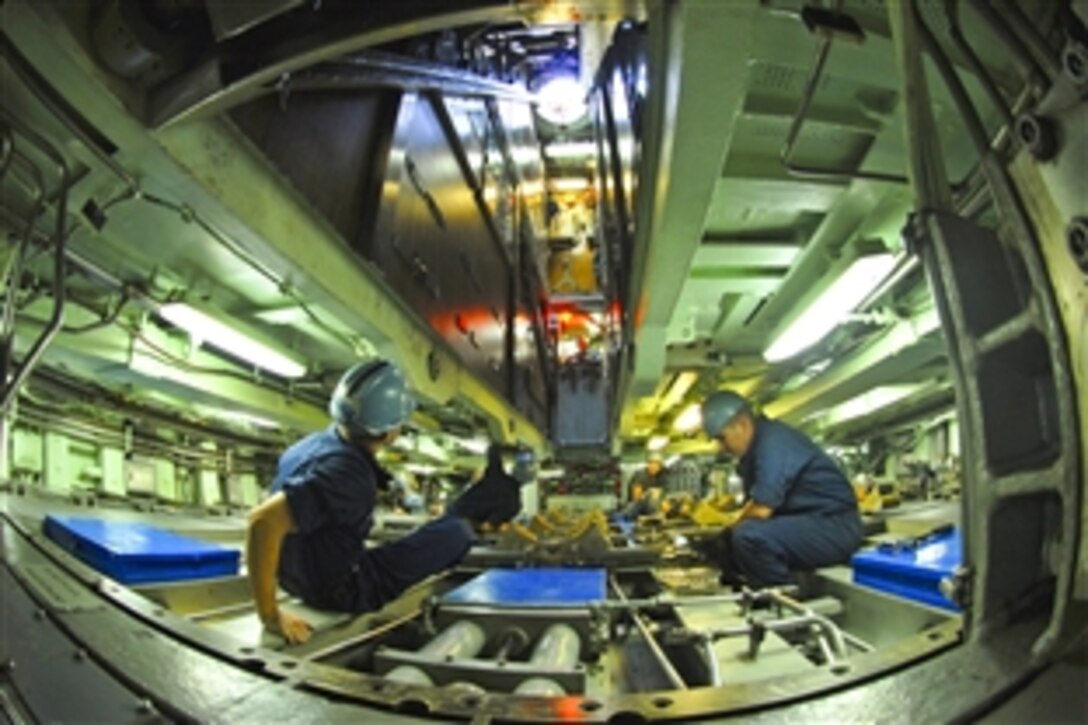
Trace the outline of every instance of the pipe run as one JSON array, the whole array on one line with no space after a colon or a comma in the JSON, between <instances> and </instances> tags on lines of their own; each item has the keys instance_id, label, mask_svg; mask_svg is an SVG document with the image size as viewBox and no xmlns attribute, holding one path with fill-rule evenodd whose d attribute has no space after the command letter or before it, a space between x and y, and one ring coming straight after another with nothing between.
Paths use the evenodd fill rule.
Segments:
<instances>
[{"instance_id":1,"label":"pipe run","mask_svg":"<svg viewBox=\"0 0 1088 725\"><path fill-rule=\"evenodd\" d=\"M52 313L46 327L23 358L22 363L9 382L6 370L2 371L3 376L0 380L0 418L4 415L15 398L18 390L25 381L47 347L62 326L65 300L66 261L65 257L67 202L70 179L68 167L60 153L40 135L3 109L0 109L0 116L8 126L25 138L56 165L57 177L57 197L54 239L54 263L52 289L54 303ZM33 220L27 232L29 240Z\"/></svg>"}]
</instances>

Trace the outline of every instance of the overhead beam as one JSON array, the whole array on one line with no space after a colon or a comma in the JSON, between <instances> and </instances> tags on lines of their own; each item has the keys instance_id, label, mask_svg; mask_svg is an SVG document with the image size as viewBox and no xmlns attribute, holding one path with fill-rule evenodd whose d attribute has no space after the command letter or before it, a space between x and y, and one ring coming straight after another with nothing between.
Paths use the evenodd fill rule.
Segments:
<instances>
[{"instance_id":1,"label":"overhead beam","mask_svg":"<svg viewBox=\"0 0 1088 725\"><path fill-rule=\"evenodd\" d=\"M668 327L692 261L704 235L706 217L746 91L753 16L758 4L755 0L692 0L684 3L655 3L649 16L651 80L647 102L633 264L631 295L626 304L634 313L636 324L631 372L621 384L620 397L627 406L640 396L650 395L664 370Z\"/></svg>"},{"instance_id":2,"label":"overhead beam","mask_svg":"<svg viewBox=\"0 0 1088 725\"><path fill-rule=\"evenodd\" d=\"M767 243L747 241L742 242L714 241L705 241L696 249L692 262L692 271L708 268L743 267L789 267L800 252L800 245L795 243L789 244L778 242Z\"/></svg>"}]
</instances>

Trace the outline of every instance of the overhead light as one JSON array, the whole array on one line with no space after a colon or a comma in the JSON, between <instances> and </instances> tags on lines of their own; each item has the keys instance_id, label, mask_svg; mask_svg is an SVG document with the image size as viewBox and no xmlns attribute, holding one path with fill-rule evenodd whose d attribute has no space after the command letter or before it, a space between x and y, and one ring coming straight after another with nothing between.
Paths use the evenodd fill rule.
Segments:
<instances>
[{"instance_id":1,"label":"overhead light","mask_svg":"<svg viewBox=\"0 0 1088 725\"><path fill-rule=\"evenodd\" d=\"M274 429L279 428L279 423L270 419L238 411L214 408L203 408L207 414L225 421L267 429Z\"/></svg>"},{"instance_id":2,"label":"overhead light","mask_svg":"<svg viewBox=\"0 0 1088 725\"><path fill-rule=\"evenodd\" d=\"M906 383L879 386L846 401L826 412L826 417L829 424L841 423L871 414L900 402L930 387L929 383Z\"/></svg>"},{"instance_id":3,"label":"overhead light","mask_svg":"<svg viewBox=\"0 0 1088 725\"><path fill-rule=\"evenodd\" d=\"M661 398L658 410L663 411L670 409L679 403L698 379L699 375L696 371L683 371L675 375L667 389Z\"/></svg>"},{"instance_id":4,"label":"overhead light","mask_svg":"<svg viewBox=\"0 0 1088 725\"><path fill-rule=\"evenodd\" d=\"M587 190L590 184L589 180L583 177L559 177L550 179L548 183L552 192L575 192Z\"/></svg>"},{"instance_id":5,"label":"overhead light","mask_svg":"<svg viewBox=\"0 0 1088 725\"><path fill-rule=\"evenodd\" d=\"M879 286L896 265L896 257L887 251L858 257L818 296L804 308L803 312L782 330L764 352L762 357L769 362L779 362L790 358L818 343Z\"/></svg>"},{"instance_id":6,"label":"overhead light","mask_svg":"<svg viewBox=\"0 0 1088 725\"><path fill-rule=\"evenodd\" d=\"M596 145L590 141L583 141L579 142L563 142L549 144L544 147L544 152L547 157L553 159L570 159L574 158L578 159L595 156L596 152Z\"/></svg>"},{"instance_id":7,"label":"overhead light","mask_svg":"<svg viewBox=\"0 0 1088 725\"><path fill-rule=\"evenodd\" d=\"M247 335L184 303L168 303L159 307L158 312L165 319L189 333L196 345L205 342L221 351L286 378L299 378L305 375L306 367L294 359Z\"/></svg>"},{"instance_id":8,"label":"overhead light","mask_svg":"<svg viewBox=\"0 0 1088 725\"><path fill-rule=\"evenodd\" d=\"M539 89L537 95L537 112L546 120L559 125L568 125L582 118L586 113L587 109L585 101L586 91L575 77L567 75L558 75L545 82Z\"/></svg>"},{"instance_id":9,"label":"overhead light","mask_svg":"<svg viewBox=\"0 0 1088 725\"><path fill-rule=\"evenodd\" d=\"M692 403L681 412L676 418L673 423L674 430L681 433L689 433L698 429L702 423L702 418L701 405L698 403Z\"/></svg>"},{"instance_id":10,"label":"overhead light","mask_svg":"<svg viewBox=\"0 0 1088 725\"><path fill-rule=\"evenodd\" d=\"M669 437L664 435L658 435L650 438L646 446L647 450L652 451L661 451L669 442Z\"/></svg>"}]
</instances>

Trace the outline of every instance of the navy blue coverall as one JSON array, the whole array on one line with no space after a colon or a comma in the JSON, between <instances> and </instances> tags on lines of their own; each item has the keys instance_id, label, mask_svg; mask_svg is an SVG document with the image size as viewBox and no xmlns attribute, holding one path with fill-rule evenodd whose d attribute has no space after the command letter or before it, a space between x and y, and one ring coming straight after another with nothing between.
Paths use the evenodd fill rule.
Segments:
<instances>
[{"instance_id":1,"label":"navy blue coverall","mask_svg":"<svg viewBox=\"0 0 1088 725\"><path fill-rule=\"evenodd\" d=\"M379 609L412 585L457 563L469 550L473 536L471 528L460 518L445 517L429 522L403 538L366 550L363 543L373 524L373 515L378 489L387 487L390 477L367 450L343 440L332 426L299 440L281 456L271 493L283 491L297 530L283 540L277 579L285 590L318 608L356 613Z\"/></svg>"},{"instance_id":2,"label":"navy blue coverall","mask_svg":"<svg viewBox=\"0 0 1088 725\"><path fill-rule=\"evenodd\" d=\"M846 562L859 546L864 535L854 491L843 473L830 457L802 433L783 423L757 416L753 437L748 450L739 462L738 471L749 499L775 511L769 519L745 519L731 529L722 568L727 572L739 570L751 586L758 587L790 583L790 569L808 570Z\"/></svg>"}]
</instances>

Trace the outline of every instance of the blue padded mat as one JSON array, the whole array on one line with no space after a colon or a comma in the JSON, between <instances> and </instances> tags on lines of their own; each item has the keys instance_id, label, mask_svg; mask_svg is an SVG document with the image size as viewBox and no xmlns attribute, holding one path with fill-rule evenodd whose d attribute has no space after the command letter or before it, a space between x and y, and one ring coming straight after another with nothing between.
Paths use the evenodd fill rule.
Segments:
<instances>
[{"instance_id":1,"label":"blue padded mat","mask_svg":"<svg viewBox=\"0 0 1088 725\"><path fill-rule=\"evenodd\" d=\"M948 610L959 611L958 607L940 592L939 587L941 580L951 575L962 561L962 539L958 528L948 532L927 538L906 546L885 545L855 554L852 559L853 581L909 599Z\"/></svg>"},{"instance_id":2,"label":"blue padded mat","mask_svg":"<svg viewBox=\"0 0 1088 725\"><path fill-rule=\"evenodd\" d=\"M91 518L48 515L43 522L43 530L46 536L90 566L116 580L127 584L184 580L237 574L240 552L184 536L140 522L109 521Z\"/></svg>"},{"instance_id":3,"label":"blue padded mat","mask_svg":"<svg viewBox=\"0 0 1088 725\"><path fill-rule=\"evenodd\" d=\"M444 595L442 601L448 603L502 605L527 607L562 606L582 606L604 600L606 592L606 570L599 568L535 568L531 569L490 569Z\"/></svg>"}]
</instances>

